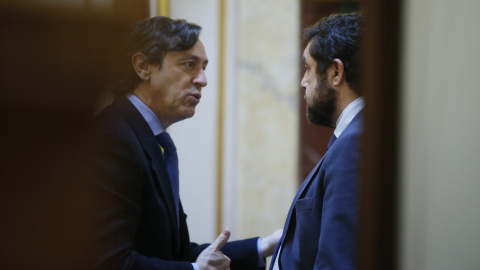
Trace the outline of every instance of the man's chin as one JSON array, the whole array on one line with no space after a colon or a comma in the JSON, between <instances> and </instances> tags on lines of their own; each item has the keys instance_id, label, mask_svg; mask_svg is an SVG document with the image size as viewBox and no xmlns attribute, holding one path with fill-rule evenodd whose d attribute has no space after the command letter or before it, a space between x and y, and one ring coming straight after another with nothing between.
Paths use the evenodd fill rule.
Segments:
<instances>
[{"instance_id":1,"label":"man's chin","mask_svg":"<svg viewBox=\"0 0 480 270\"><path fill-rule=\"evenodd\" d=\"M190 109L186 111L182 114L183 119L191 118L192 117L195 115L195 108L191 108L193 109Z\"/></svg>"}]
</instances>

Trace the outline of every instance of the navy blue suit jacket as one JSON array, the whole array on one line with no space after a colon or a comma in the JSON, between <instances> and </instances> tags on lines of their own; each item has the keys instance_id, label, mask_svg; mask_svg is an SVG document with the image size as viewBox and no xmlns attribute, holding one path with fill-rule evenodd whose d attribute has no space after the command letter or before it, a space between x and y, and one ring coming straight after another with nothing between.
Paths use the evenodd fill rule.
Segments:
<instances>
[{"instance_id":1,"label":"navy blue suit jacket","mask_svg":"<svg viewBox=\"0 0 480 270\"><path fill-rule=\"evenodd\" d=\"M285 270L307 269L324 270L332 270L355 269L355 248L358 208L360 145L362 130L362 112L359 112L337 139L332 137L327 152L306 179L298 191L292 204L284 228L284 234L278 245L272 260L272 267L276 256L279 256L279 268Z\"/></svg>"},{"instance_id":2,"label":"navy blue suit jacket","mask_svg":"<svg viewBox=\"0 0 480 270\"><path fill-rule=\"evenodd\" d=\"M208 245L198 245L190 242L185 213L180 205L178 224L173 194L162 153L152 131L142 116L129 100L123 97L101 112L97 119L98 153L92 157L93 176L92 176L94 200L97 204L95 208L94 219L98 228L94 244L96 268L104 270L113 269L140 269L144 270L157 269L168 270L193 269L191 264ZM257 238L228 243L222 250L232 260L231 269L258 269Z\"/></svg>"}]
</instances>

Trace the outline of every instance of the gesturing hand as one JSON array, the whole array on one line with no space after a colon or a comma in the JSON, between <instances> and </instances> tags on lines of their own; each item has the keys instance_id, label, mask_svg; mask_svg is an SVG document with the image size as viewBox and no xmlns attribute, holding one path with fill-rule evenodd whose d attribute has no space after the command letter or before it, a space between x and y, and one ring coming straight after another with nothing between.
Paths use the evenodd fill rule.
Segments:
<instances>
[{"instance_id":1,"label":"gesturing hand","mask_svg":"<svg viewBox=\"0 0 480 270\"><path fill-rule=\"evenodd\" d=\"M224 229L224 230L213 243L204 250L197 258L196 262L201 270L230 270L230 259L219 250L227 243L230 236L230 232L228 229Z\"/></svg>"}]
</instances>

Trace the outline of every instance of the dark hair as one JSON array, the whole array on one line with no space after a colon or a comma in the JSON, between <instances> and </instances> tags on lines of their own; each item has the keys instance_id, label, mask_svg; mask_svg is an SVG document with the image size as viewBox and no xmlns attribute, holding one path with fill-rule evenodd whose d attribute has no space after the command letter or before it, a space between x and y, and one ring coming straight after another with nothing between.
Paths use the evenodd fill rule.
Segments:
<instances>
[{"instance_id":1,"label":"dark hair","mask_svg":"<svg viewBox=\"0 0 480 270\"><path fill-rule=\"evenodd\" d=\"M316 62L317 66L316 74L323 75L330 66L335 58L339 59L343 62L346 75L346 81L352 88L358 90L359 70L360 66L359 63L361 39L363 32L363 19L361 13L350 13L348 14L334 14L324 18L311 27L305 29L304 36L307 42L312 41L309 52L312 57Z\"/></svg>"},{"instance_id":2,"label":"dark hair","mask_svg":"<svg viewBox=\"0 0 480 270\"><path fill-rule=\"evenodd\" d=\"M132 56L137 53L141 53L145 55L147 63L157 65L161 68L164 57L168 51L180 51L187 50L193 47L198 40L201 31L201 27L182 19L173 19L161 16L151 18L141 21L134 26L130 31L127 37L125 44L121 63L122 67L121 76L116 94L131 92L136 87L140 80L133 67L131 61Z\"/></svg>"}]
</instances>

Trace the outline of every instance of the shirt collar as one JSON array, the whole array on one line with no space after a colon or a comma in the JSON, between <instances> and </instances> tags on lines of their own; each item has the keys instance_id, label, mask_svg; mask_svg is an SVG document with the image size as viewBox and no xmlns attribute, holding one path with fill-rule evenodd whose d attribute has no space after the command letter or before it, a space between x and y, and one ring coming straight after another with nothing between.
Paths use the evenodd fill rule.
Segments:
<instances>
[{"instance_id":1,"label":"shirt collar","mask_svg":"<svg viewBox=\"0 0 480 270\"><path fill-rule=\"evenodd\" d=\"M364 101L363 97L360 97L349 104L343 111L339 117L337 121L335 130L334 131L335 136L338 138L344 130L349 124L352 120L364 107Z\"/></svg>"},{"instance_id":2,"label":"shirt collar","mask_svg":"<svg viewBox=\"0 0 480 270\"><path fill-rule=\"evenodd\" d=\"M151 109L142 102L138 97L133 94L128 94L127 97L130 101L133 104L143 117L149 126L155 136L159 134L164 131L163 127L159 119L158 118Z\"/></svg>"}]
</instances>

